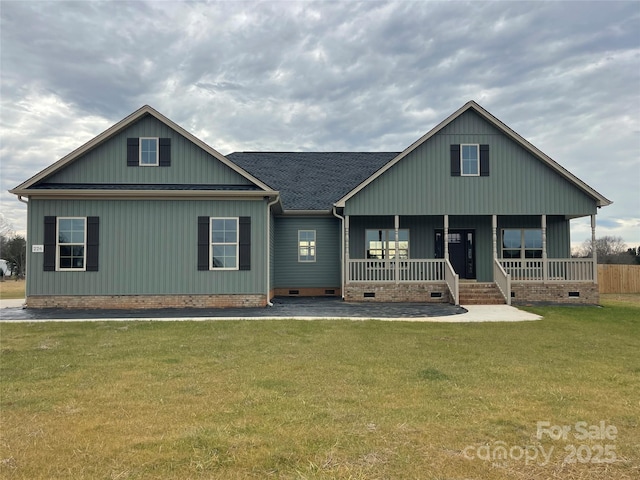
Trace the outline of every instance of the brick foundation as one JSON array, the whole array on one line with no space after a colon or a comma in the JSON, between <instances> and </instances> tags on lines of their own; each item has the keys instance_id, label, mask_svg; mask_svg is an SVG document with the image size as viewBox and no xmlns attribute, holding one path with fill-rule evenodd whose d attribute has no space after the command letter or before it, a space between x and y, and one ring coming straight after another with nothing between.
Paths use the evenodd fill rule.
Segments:
<instances>
[{"instance_id":1,"label":"brick foundation","mask_svg":"<svg viewBox=\"0 0 640 480\"><path fill-rule=\"evenodd\" d=\"M26 300L27 308L60 308L83 309L144 309L167 308L218 308L241 307L265 307L267 302L266 295L252 295L124 295L102 296L29 296Z\"/></svg>"},{"instance_id":2,"label":"brick foundation","mask_svg":"<svg viewBox=\"0 0 640 480\"><path fill-rule=\"evenodd\" d=\"M338 287L316 287L302 288L292 287L290 288L276 288L274 291L276 296L306 296L304 297L312 296L316 297L335 296L341 296L341 289Z\"/></svg>"},{"instance_id":3,"label":"brick foundation","mask_svg":"<svg viewBox=\"0 0 640 480\"><path fill-rule=\"evenodd\" d=\"M597 284L583 282L577 283L520 283L514 282L511 284L512 294L512 304L517 305L522 305L538 303L577 304L599 304L599 290ZM579 294L579 296L570 296L570 292Z\"/></svg>"},{"instance_id":4,"label":"brick foundation","mask_svg":"<svg viewBox=\"0 0 640 480\"><path fill-rule=\"evenodd\" d=\"M445 283L350 283L345 286L345 301L356 302L408 302L431 303L451 303L448 287ZM438 297L432 297L432 293L441 295Z\"/></svg>"}]
</instances>

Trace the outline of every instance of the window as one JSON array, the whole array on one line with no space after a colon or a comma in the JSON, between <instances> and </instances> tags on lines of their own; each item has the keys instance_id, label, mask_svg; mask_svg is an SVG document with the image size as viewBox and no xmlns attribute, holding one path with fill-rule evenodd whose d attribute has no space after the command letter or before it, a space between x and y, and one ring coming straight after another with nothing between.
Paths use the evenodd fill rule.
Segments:
<instances>
[{"instance_id":1,"label":"window","mask_svg":"<svg viewBox=\"0 0 640 480\"><path fill-rule=\"evenodd\" d=\"M140 137L135 137L133 138L127 138L127 166L131 167L150 166L171 167L171 138Z\"/></svg>"},{"instance_id":2,"label":"window","mask_svg":"<svg viewBox=\"0 0 640 480\"><path fill-rule=\"evenodd\" d=\"M502 258L510 259L542 258L542 229L504 229L502 233Z\"/></svg>"},{"instance_id":3,"label":"window","mask_svg":"<svg viewBox=\"0 0 640 480\"><path fill-rule=\"evenodd\" d=\"M233 218L198 216L197 227L197 269L201 271L222 270L234 270L247 271L251 270L251 241L252 237L251 222L251 217L242 216Z\"/></svg>"},{"instance_id":4,"label":"window","mask_svg":"<svg viewBox=\"0 0 640 480\"><path fill-rule=\"evenodd\" d=\"M461 155L460 162L461 160L461 172L462 176L479 176L479 145L475 144L463 144L460 151Z\"/></svg>"},{"instance_id":5,"label":"window","mask_svg":"<svg viewBox=\"0 0 640 480\"><path fill-rule=\"evenodd\" d=\"M158 138L140 138L139 146L140 150L139 155L139 166L157 166L159 163L159 159Z\"/></svg>"},{"instance_id":6,"label":"window","mask_svg":"<svg viewBox=\"0 0 640 480\"><path fill-rule=\"evenodd\" d=\"M298 262L316 262L316 230L298 230Z\"/></svg>"},{"instance_id":7,"label":"window","mask_svg":"<svg viewBox=\"0 0 640 480\"><path fill-rule=\"evenodd\" d=\"M451 176L455 177L466 176L477 176L484 177L490 175L489 148L489 144L450 144L450 162Z\"/></svg>"},{"instance_id":8,"label":"window","mask_svg":"<svg viewBox=\"0 0 640 480\"><path fill-rule=\"evenodd\" d=\"M210 218L211 240L210 269L221 269L234 270L238 269L238 218Z\"/></svg>"},{"instance_id":9,"label":"window","mask_svg":"<svg viewBox=\"0 0 640 480\"><path fill-rule=\"evenodd\" d=\"M57 256L57 270L74 270L85 271L86 235L86 218L71 218L59 217L57 225L57 246L56 250Z\"/></svg>"},{"instance_id":10,"label":"window","mask_svg":"<svg viewBox=\"0 0 640 480\"><path fill-rule=\"evenodd\" d=\"M396 252L395 233L395 229L388 229L386 230L366 230L366 244L365 246L367 258L390 259L396 258L405 259L409 258L409 229L399 229L398 253Z\"/></svg>"}]
</instances>

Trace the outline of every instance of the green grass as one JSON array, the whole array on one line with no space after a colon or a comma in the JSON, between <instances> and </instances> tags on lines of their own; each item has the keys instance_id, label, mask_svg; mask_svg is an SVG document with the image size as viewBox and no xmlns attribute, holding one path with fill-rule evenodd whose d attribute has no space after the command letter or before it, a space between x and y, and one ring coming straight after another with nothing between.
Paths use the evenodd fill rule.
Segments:
<instances>
[{"instance_id":1,"label":"green grass","mask_svg":"<svg viewBox=\"0 0 640 480\"><path fill-rule=\"evenodd\" d=\"M8 278L0 282L0 299L21 299L25 298L25 280L16 280L13 278Z\"/></svg>"},{"instance_id":2,"label":"green grass","mask_svg":"<svg viewBox=\"0 0 640 480\"><path fill-rule=\"evenodd\" d=\"M640 304L635 296L629 301L615 301L603 307L549 307L528 309L546 317L541 322L462 324L356 321L314 321L122 322L1 324L0 477L5 478L53 479L200 479L204 478L363 479L388 478L453 479L582 479L639 478L640 468ZM537 421L573 426L581 420L591 426L603 421L619 430L615 440L536 439ZM614 445L615 464L563 463L572 446L594 455L599 445ZM547 464L515 458L520 450L542 447L553 451ZM499 444L513 449L514 456L494 462L478 458L487 448L494 452Z\"/></svg>"}]
</instances>

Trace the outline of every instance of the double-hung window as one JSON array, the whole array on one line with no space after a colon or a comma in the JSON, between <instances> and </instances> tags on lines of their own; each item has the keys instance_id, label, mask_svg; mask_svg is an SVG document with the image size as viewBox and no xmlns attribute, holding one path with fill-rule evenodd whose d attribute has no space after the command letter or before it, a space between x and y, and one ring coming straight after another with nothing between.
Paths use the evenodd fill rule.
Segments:
<instances>
[{"instance_id":1,"label":"double-hung window","mask_svg":"<svg viewBox=\"0 0 640 480\"><path fill-rule=\"evenodd\" d=\"M462 144L460 152L461 170L461 176L479 176L479 145L475 144Z\"/></svg>"},{"instance_id":2,"label":"double-hung window","mask_svg":"<svg viewBox=\"0 0 640 480\"><path fill-rule=\"evenodd\" d=\"M405 259L409 258L409 229L398 229L398 248L396 252L395 229L380 229L378 230L366 230L366 254L367 258L384 259L392 259L396 258Z\"/></svg>"},{"instance_id":3,"label":"double-hung window","mask_svg":"<svg viewBox=\"0 0 640 480\"><path fill-rule=\"evenodd\" d=\"M238 218L210 218L210 240L210 269L238 270Z\"/></svg>"},{"instance_id":4,"label":"double-hung window","mask_svg":"<svg viewBox=\"0 0 640 480\"><path fill-rule=\"evenodd\" d=\"M316 230L298 230L298 262L316 262Z\"/></svg>"},{"instance_id":5,"label":"double-hung window","mask_svg":"<svg viewBox=\"0 0 640 480\"><path fill-rule=\"evenodd\" d=\"M502 258L509 259L529 259L542 258L542 229L504 229L502 232Z\"/></svg>"},{"instance_id":6,"label":"double-hung window","mask_svg":"<svg viewBox=\"0 0 640 480\"><path fill-rule=\"evenodd\" d=\"M58 270L73 270L84 271L86 267L86 218L72 217L59 217L57 220L57 242L56 249Z\"/></svg>"},{"instance_id":7,"label":"double-hung window","mask_svg":"<svg viewBox=\"0 0 640 480\"><path fill-rule=\"evenodd\" d=\"M159 157L158 138L140 138L139 147L139 166L159 166Z\"/></svg>"}]
</instances>

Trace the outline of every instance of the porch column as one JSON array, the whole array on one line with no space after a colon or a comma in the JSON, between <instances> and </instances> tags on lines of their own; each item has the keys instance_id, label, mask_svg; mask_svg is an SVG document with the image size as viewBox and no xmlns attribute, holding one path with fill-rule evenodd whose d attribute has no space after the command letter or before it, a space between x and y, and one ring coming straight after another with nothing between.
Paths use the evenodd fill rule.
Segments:
<instances>
[{"instance_id":1,"label":"porch column","mask_svg":"<svg viewBox=\"0 0 640 480\"><path fill-rule=\"evenodd\" d=\"M591 238L592 250L593 272L593 282L597 285L597 275L598 271L597 262L596 236L596 214L591 214L591 233L592 231Z\"/></svg>"},{"instance_id":2,"label":"porch column","mask_svg":"<svg viewBox=\"0 0 640 480\"><path fill-rule=\"evenodd\" d=\"M547 250L547 237L546 232L547 228L546 221L546 214L541 214L541 227L542 251L543 273L543 281L546 281L548 277L548 273Z\"/></svg>"},{"instance_id":3,"label":"porch column","mask_svg":"<svg viewBox=\"0 0 640 480\"><path fill-rule=\"evenodd\" d=\"M345 266L344 266L346 274L346 282L349 283L351 282L351 271L349 263L349 257L350 259L349 250L349 216L345 214L344 221L344 258Z\"/></svg>"},{"instance_id":4,"label":"porch column","mask_svg":"<svg viewBox=\"0 0 640 480\"><path fill-rule=\"evenodd\" d=\"M395 284L399 283L400 273L399 248L399 215L395 215L394 218L395 245Z\"/></svg>"},{"instance_id":5,"label":"porch column","mask_svg":"<svg viewBox=\"0 0 640 480\"><path fill-rule=\"evenodd\" d=\"M497 251L497 215L493 214L495 215L492 215L492 246L493 256L494 260L498 258Z\"/></svg>"},{"instance_id":6,"label":"porch column","mask_svg":"<svg viewBox=\"0 0 640 480\"><path fill-rule=\"evenodd\" d=\"M449 222L449 218L448 214L445 214L444 217L443 239L444 249L444 258L448 260L449 258L448 237Z\"/></svg>"}]
</instances>

